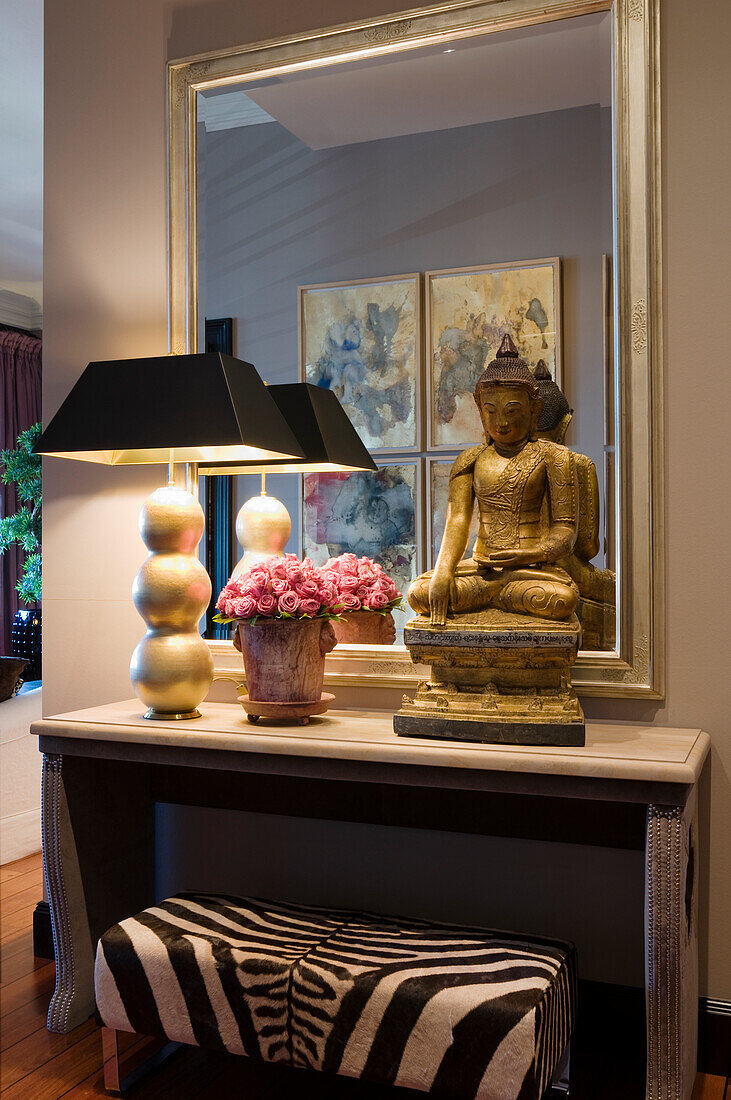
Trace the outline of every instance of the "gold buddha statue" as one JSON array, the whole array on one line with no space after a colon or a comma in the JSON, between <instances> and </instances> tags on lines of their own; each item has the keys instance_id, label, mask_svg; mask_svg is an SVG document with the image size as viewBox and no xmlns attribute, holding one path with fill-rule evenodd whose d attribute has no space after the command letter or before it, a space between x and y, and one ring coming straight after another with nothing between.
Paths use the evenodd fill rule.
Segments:
<instances>
[{"instance_id":1,"label":"gold buddha statue","mask_svg":"<svg viewBox=\"0 0 731 1100\"><path fill-rule=\"evenodd\" d=\"M519 355L511 337L506 334L494 360L487 365L476 386L475 396L485 432L485 442L462 452L452 466L445 529L435 568L414 580L406 597L418 616L404 627L404 640L415 664L431 666L430 678L421 682L414 698L405 695L393 721L398 735L537 745L583 745L585 720L568 675L582 636L576 612L580 597L578 585L564 565L571 561L579 529L580 491L575 455L559 443L538 435L542 404L537 379ZM475 505L479 512L479 531L470 558L464 559Z\"/></svg>"},{"instance_id":2,"label":"gold buddha statue","mask_svg":"<svg viewBox=\"0 0 731 1100\"><path fill-rule=\"evenodd\" d=\"M536 379L519 355L509 334L505 336L495 359L487 365L474 392L487 442L463 451L451 468L446 525L435 569L419 577L409 588L408 601L417 613L430 615L432 625L445 625L448 616L492 608L554 620L565 620L573 614L579 601L579 590L567 571L557 564L575 545L578 523L578 483L574 456L566 447L536 436L542 404ZM479 511L479 532L471 558L463 561L475 504Z\"/></svg>"},{"instance_id":3,"label":"gold buddha statue","mask_svg":"<svg viewBox=\"0 0 731 1100\"><path fill-rule=\"evenodd\" d=\"M616 640L616 575L611 569L591 564L600 549L600 492L595 464L589 457L572 451L577 472L579 491L579 524L577 536L572 552L557 563L567 571L579 589L579 602L577 612L582 628L582 646L589 650L614 650ZM574 414L564 394L552 378L544 360L539 359L534 372L543 404L538 423L537 437L559 444L563 443Z\"/></svg>"}]
</instances>

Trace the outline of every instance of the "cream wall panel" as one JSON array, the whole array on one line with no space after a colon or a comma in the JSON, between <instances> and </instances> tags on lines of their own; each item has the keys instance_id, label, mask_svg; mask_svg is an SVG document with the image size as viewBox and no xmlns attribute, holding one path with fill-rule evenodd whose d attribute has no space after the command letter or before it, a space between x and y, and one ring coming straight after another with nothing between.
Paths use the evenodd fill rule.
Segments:
<instances>
[{"instance_id":1,"label":"cream wall panel","mask_svg":"<svg viewBox=\"0 0 731 1100\"><path fill-rule=\"evenodd\" d=\"M0 865L40 850L40 783L41 759L37 749L37 738L30 735L30 725L40 717L42 706L42 692L37 688L0 703Z\"/></svg>"},{"instance_id":2,"label":"cream wall panel","mask_svg":"<svg viewBox=\"0 0 731 1100\"><path fill-rule=\"evenodd\" d=\"M726 350L731 344L731 315L727 301L728 241L731 237L727 182L731 175L731 148L725 139L731 82L726 46L731 36L731 5L689 5L686 0L664 0L662 7L664 236L665 284L668 685L665 705L585 698L587 719L628 719L707 729L713 742L709 796L701 823L701 994L731 1000L731 949L726 928L731 904L731 734L728 703L728 549L731 533L724 478L729 468L729 375ZM90 359L167 352L165 66L168 59L388 13L395 0L324 0L313 7L294 0L262 0L244 5L238 0L108 0L48 0L46 13L45 280L44 414L46 421ZM59 554L77 579L62 578L50 564L44 659L49 689L43 704L47 713L129 696L125 665L140 633L136 614L110 596L79 610L75 604L87 598L82 563L94 539L93 510L80 506L78 521L57 523L56 501L72 491L75 463L49 477L44 548L47 561ZM109 589L135 573L140 559L137 529L120 522ZM132 473L124 491L139 491L139 504L160 479L158 468ZM99 468L90 476L89 491L107 492L119 472ZM65 655L79 615L90 632L74 641L75 663ZM339 826L332 822L323 835L337 838Z\"/></svg>"},{"instance_id":3,"label":"cream wall panel","mask_svg":"<svg viewBox=\"0 0 731 1100\"><path fill-rule=\"evenodd\" d=\"M18 814L40 809L40 755L37 750L37 739L30 735L27 726L23 738L3 744L0 748L0 804L4 831L6 819ZM36 720L34 715L30 720Z\"/></svg>"},{"instance_id":4,"label":"cream wall panel","mask_svg":"<svg viewBox=\"0 0 731 1100\"><path fill-rule=\"evenodd\" d=\"M105 468L90 463L48 458L44 460L45 481L44 520L47 532L52 532L54 552L44 555L44 590L55 599L121 600L129 603L134 576L148 553L138 533L138 518L141 506L140 470L132 467ZM159 484L164 484L168 476L163 466L154 466L144 473L145 478L151 476ZM129 552L120 560L120 543L128 547ZM78 531L84 531L86 538L79 540Z\"/></svg>"},{"instance_id":5,"label":"cream wall panel","mask_svg":"<svg viewBox=\"0 0 731 1100\"><path fill-rule=\"evenodd\" d=\"M43 598L44 659L43 672L44 684L43 715L62 712L75 707L79 698L93 706L111 700L120 701L133 696L128 670L132 652L145 631L144 623L136 612L130 595L119 600L87 599L80 595L74 599Z\"/></svg>"},{"instance_id":6,"label":"cream wall panel","mask_svg":"<svg viewBox=\"0 0 731 1100\"><path fill-rule=\"evenodd\" d=\"M3 817L0 833L0 864L9 863L40 851L41 842L40 813L40 807L20 814Z\"/></svg>"}]
</instances>

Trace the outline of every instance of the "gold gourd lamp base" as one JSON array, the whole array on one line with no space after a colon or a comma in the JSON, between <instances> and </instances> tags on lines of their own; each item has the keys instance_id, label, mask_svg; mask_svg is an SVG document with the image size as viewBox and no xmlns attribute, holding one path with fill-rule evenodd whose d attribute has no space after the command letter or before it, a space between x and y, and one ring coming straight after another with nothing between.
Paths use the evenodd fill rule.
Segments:
<instances>
[{"instance_id":1,"label":"gold gourd lamp base","mask_svg":"<svg viewBox=\"0 0 731 1100\"><path fill-rule=\"evenodd\" d=\"M139 522L141 536L150 553L138 572L133 585L133 600L147 627L147 632L134 651L130 665L130 675L135 692L148 709L143 717L153 720L183 720L201 717L197 706L207 694L213 679L213 660L208 646L197 627L211 597L211 581L196 553L204 528L204 514L196 495L175 485L172 453L168 485L155 490L143 505Z\"/></svg>"},{"instance_id":2,"label":"gold gourd lamp base","mask_svg":"<svg viewBox=\"0 0 731 1100\"><path fill-rule=\"evenodd\" d=\"M284 550L291 533L291 518L284 504L276 498L266 494L266 473L261 473L261 493L245 501L238 513L236 520L236 535L244 553L232 571L232 580L258 563L274 556L283 556Z\"/></svg>"}]
</instances>

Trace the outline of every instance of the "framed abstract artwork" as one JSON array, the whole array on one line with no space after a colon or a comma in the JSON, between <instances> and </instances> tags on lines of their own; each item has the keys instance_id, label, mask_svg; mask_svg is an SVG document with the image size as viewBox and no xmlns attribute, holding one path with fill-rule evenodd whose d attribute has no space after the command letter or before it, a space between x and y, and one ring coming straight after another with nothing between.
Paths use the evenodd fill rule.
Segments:
<instances>
[{"instance_id":1,"label":"framed abstract artwork","mask_svg":"<svg viewBox=\"0 0 731 1100\"><path fill-rule=\"evenodd\" d=\"M333 389L368 450L384 453L418 451L421 446L421 275L417 273L344 283L310 285L298 287L300 380Z\"/></svg>"},{"instance_id":2,"label":"framed abstract artwork","mask_svg":"<svg viewBox=\"0 0 731 1100\"><path fill-rule=\"evenodd\" d=\"M449 270L426 272L427 345L427 450L455 450L477 443L484 437L473 395L474 387L485 365L496 353L504 335L510 332L522 356L533 369L540 359L544 360L556 382L561 385L561 307L560 258L552 258Z\"/></svg>"},{"instance_id":3,"label":"framed abstract artwork","mask_svg":"<svg viewBox=\"0 0 731 1100\"><path fill-rule=\"evenodd\" d=\"M449 487L449 476L454 461L457 455L447 457L426 457L426 479L428 487L427 516L427 568L433 569L439 552L446 521ZM476 507L473 516L465 556L470 558L479 530L479 519Z\"/></svg>"},{"instance_id":4,"label":"framed abstract artwork","mask_svg":"<svg viewBox=\"0 0 731 1100\"><path fill-rule=\"evenodd\" d=\"M422 572L421 459L406 460L396 459L393 463L381 465L377 471L331 472L303 475L303 554L311 557L315 565L322 565L329 557L348 552L371 558L379 563L405 595L409 585Z\"/></svg>"}]
</instances>

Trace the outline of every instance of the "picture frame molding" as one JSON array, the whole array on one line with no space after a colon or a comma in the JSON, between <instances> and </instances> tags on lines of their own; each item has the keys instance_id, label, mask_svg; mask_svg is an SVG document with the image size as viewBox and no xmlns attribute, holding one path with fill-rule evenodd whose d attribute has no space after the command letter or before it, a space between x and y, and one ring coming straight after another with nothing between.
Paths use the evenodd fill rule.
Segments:
<instances>
[{"instance_id":1,"label":"picture frame molding","mask_svg":"<svg viewBox=\"0 0 731 1100\"><path fill-rule=\"evenodd\" d=\"M513 261L505 263L493 263L453 268L429 270L424 273L424 303L425 333L424 364L426 412L425 417L426 439L426 450L430 452L454 452L471 445L470 440L460 444L437 444L433 440L434 381L432 357L432 300L431 287L434 279L445 276L497 271L503 271L521 268L552 266L554 270L553 285L556 326L555 356L556 364L556 383L561 387L563 379L563 346L562 273L561 256L535 260ZM473 444L480 441L476 439Z\"/></svg>"},{"instance_id":2,"label":"picture frame molding","mask_svg":"<svg viewBox=\"0 0 731 1100\"><path fill-rule=\"evenodd\" d=\"M413 446L369 448L369 453L378 456L384 455L417 454L423 452L424 434L424 394L425 388L424 365L424 355L423 272L411 272L402 275L398 275L301 285L297 287L298 305L298 377L301 382L306 382L304 297L307 292L312 291L374 285L392 282L405 282L411 280L415 281L415 375L416 387L414 408L415 426L415 442Z\"/></svg>"},{"instance_id":3,"label":"picture frame molding","mask_svg":"<svg viewBox=\"0 0 731 1100\"><path fill-rule=\"evenodd\" d=\"M434 506L432 476L433 467L437 464L454 463L460 452L454 450L450 453L431 453L426 455L425 462L425 492L426 524L425 541L427 569L434 569L437 555L433 553L434 533Z\"/></svg>"},{"instance_id":4,"label":"picture frame molding","mask_svg":"<svg viewBox=\"0 0 731 1100\"><path fill-rule=\"evenodd\" d=\"M426 552L424 519L425 507L424 459L420 456L405 452L401 454L386 454L382 452L374 459L379 469L391 466L402 466L409 465L415 467L415 535L417 576L425 570ZM300 543L303 557L306 553L305 540L305 517L304 484L305 477L310 476L322 477L328 474L300 474L301 483L300 492ZM404 600L407 593L403 592ZM372 471L362 471L367 473Z\"/></svg>"}]
</instances>

